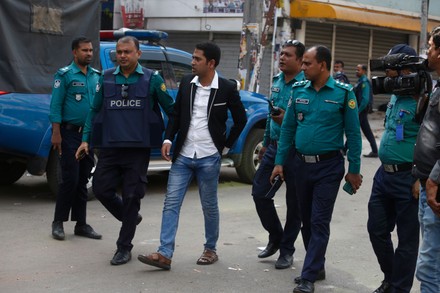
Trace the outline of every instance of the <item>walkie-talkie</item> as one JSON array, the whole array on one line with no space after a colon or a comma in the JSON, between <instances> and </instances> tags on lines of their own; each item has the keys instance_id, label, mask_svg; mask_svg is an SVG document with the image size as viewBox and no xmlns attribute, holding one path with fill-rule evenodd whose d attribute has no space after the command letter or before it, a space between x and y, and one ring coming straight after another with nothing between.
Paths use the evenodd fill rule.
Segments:
<instances>
[{"instance_id":1,"label":"walkie-talkie","mask_svg":"<svg viewBox=\"0 0 440 293\"><path fill-rule=\"evenodd\" d=\"M272 100L270 103L269 101L270 113L273 116L277 116L281 114L280 108L276 106L274 106Z\"/></svg>"}]
</instances>

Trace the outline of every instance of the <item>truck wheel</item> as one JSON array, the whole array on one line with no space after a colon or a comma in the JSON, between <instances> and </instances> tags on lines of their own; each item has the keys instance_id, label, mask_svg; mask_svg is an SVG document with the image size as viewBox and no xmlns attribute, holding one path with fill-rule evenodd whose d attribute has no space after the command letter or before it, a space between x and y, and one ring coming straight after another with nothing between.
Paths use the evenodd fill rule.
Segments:
<instances>
[{"instance_id":1,"label":"truck wheel","mask_svg":"<svg viewBox=\"0 0 440 293\"><path fill-rule=\"evenodd\" d=\"M61 169L58 157L56 151L52 150L50 154L46 170L47 181L50 189L55 197L56 197L58 191L58 187L59 181L61 177ZM88 200L91 200L95 198L95 197L92 191L92 178L90 178L88 184L87 182L88 196ZM92 170L93 173L95 167ZM96 154L95 157L96 159Z\"/></svg>"},{"instance_id":2,"label":"truck wheel","mask_svg":"<svg viewBox=\"0 0 440 293\"><path fill-rule=\"evenodd\" d=\"M265 129L254 129L250 131L250 132L246 140L245 145L243 151L241 164L236 168L237 173L239 177L243 182L251 184L254 176L259 165L259 161L258 156L259 152L262 147L264 133Z\"/></svg>"},{"instance_id":3,"label":"truck wheel","mask_svg":"<svg viewBox=\"0 0 440 293\"><path fill-rule=\"evenodd\" d=\"M26 164L21 162L13 161L14 162L9 162L5 160L1 160L3 161L0 161L0 185L9 185L14 183L21 178L24 173L26 170Z\"/></svg>"}]
</instances>

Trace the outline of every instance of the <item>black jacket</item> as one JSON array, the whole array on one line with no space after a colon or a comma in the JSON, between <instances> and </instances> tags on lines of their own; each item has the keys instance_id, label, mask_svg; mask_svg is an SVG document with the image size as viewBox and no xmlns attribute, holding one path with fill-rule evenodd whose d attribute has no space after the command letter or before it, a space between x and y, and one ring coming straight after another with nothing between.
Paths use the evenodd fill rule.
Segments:
<instances>
[{"instance_id":1,"label":"black jacket","mask_svg":"<svg viewBox=\"0 0 440 293\"><path fill-rule=\"evenodd\" d=\"M207 111L208 115L208 128L212 139L216 147L220 154L225 146L230 148L239 136L246 124L247 118L245 110L236 87L235 83L229 80L219 77L218 84L220 88L211 90ZM174 146L173 161L177 158L186 139L190 124L193 108L193 104L197 88L195 84L191 82L195 75L188 75L182 78L173 111L165 133L165 139L173 140L177 134L177 139ZM228 117L228 109L231 112L234 124L231 128L228 136L226 136L226 121Z\"/></svg>"},{"instance_id":2,"label":"black jacket","mask_svg":"<svg viewBox=\"0 0 440 293\"><path fill-rule=\"evenodd\" d=\"M422 123L418 134L414 152L414 162L413 175L420 179L427 179L429 176L433 167L440 159L440 87L436 86L432 94Z\"/></svg>"}]
</instances>

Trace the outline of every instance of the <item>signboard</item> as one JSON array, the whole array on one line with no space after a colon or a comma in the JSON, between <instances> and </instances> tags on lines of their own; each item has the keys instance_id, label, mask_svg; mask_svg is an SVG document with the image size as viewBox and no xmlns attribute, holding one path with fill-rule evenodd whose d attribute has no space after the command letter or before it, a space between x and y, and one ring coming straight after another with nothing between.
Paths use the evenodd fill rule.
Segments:
<instances>
[{"instance_id":1,"label":"signboard","mask_svg":"<svg viewBox=\"0 0 440 293\"><path fill-rule=\"evenodd\" d=\"M121 0L121 10L123 23L123 27L130 28L144 28L144 0Z\"/></svg>"}]
</instances>

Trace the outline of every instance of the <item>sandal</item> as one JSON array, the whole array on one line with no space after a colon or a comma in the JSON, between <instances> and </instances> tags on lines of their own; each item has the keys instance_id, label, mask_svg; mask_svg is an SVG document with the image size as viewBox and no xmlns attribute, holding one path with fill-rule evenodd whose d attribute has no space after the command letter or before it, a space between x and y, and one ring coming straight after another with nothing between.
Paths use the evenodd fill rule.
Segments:
<instances>
[{"instance_id":1,"label":"sandal","mask_svg":"<svg viewBox=\"0 0 440 293\"><path fill-rule=\"evenodd\" d=\"M170 270L171 259L167 258L161 254L157 252L158 253L153 253L149 255L139 255L137 259L143 263L153 266L166 270Z\"/></svg>"},{"instance_id":2,"label":"sandal","mask_svg":"<svg viewBox=\"0 0 440 293\"><path fill-rule=\"evenodd\" d=\"M200 257L197 261L197 264L200 265L209 265L215 263L217 260L218 262L218 257L215 251L209 249L205 249L201 256Z\"/></svg>"}]
</instances>

